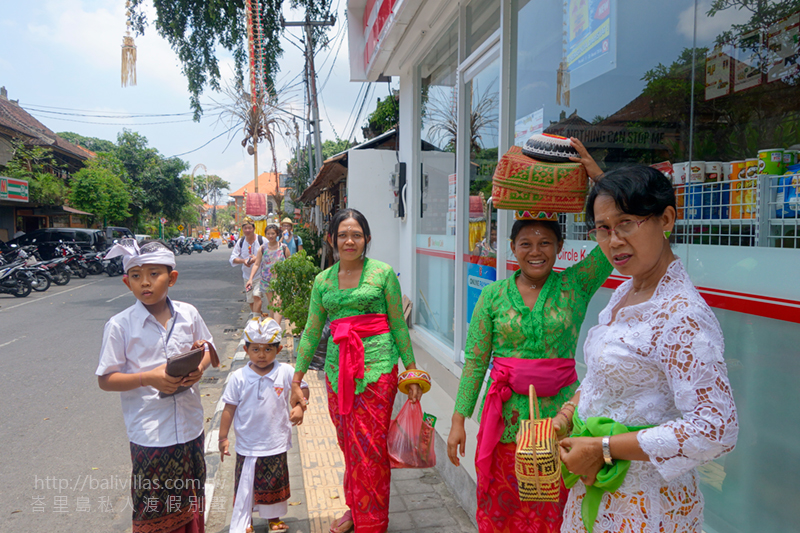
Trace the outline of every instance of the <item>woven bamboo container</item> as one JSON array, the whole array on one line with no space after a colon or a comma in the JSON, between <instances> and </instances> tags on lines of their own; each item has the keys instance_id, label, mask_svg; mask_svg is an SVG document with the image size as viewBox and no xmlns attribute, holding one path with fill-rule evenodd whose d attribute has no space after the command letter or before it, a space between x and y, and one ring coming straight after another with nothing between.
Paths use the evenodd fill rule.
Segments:
<instances>
[{"instance_id":1,"label":"woven bamboo container","mask_svg":"<svg viewBox=\"0 0 800 533\"><path fill-rule=\"evenodd\" d=\"M495 208L502 209L572 213L583 212L585 199L588 192L588 177L584 166L579 163L553 163L534 160L523 154L520 147L514 146L502 157L495 170L493 178L492 200Z\"/></svg>"},{"instance_id":2,"label":"woven bamboo container","mask_svg":"<svg viewBox=\"0 0 800 533\"><path fill-rule=\"evenodd\" d=\"M518 485L520 501L526 501L555 502L559 500L561 481L561 465L557 439L551 418L541 419L534 385L529 386L530 420L523 420L517 437L517 447L515 457L515 469Z\"/></svg>"}]
</instances>

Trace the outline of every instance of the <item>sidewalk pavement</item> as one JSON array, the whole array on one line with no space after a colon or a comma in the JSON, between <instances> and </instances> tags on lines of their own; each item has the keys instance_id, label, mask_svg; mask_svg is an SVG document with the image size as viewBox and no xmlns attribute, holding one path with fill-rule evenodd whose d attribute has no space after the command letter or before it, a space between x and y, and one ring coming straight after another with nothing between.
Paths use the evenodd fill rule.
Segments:
<instances>
[{"instance_id":1,"label":"sidewalk pavement","mask_svg":"<svg viewBox=\"0 0 800 533\"><path fill-rule=\"evenodd\" d=\"M343 487L344 459L337 442L335 429L328 413L324 372L310 371L305 378L310 388L310 402L302 425L293 428L293 447L288 454L288 459L292 494L289 500L289 514L283 518L292 533L328 533L330 524L346 510ZM392 470L389 532L404 532L471 533L477 530L451 493L436 468ZM210 533L228 532L232 512L235 454L219 463L218 434L222 404L219 400L207 429L206 456L208 475L206 486L206 530ZM280 361L294 364L293 338L289 337L284 340L284 348L279 357ZM232 372L247 363L242 343L233 357ZM257 533L269 531L267 521L256 517L253 524ZM447 461L447 457L438 452L438 462ZM235 450L235 436L232 430L229 436ZM220 387L214 394L221 396L224 387Z\"/></svg>"}]
</instances>

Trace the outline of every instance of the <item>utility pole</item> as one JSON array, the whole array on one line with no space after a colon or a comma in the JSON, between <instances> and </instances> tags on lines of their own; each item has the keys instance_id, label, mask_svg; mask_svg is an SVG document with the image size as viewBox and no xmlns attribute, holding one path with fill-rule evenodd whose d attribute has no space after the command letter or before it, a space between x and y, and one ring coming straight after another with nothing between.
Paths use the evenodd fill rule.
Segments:
<instances>
[{"instance_id":1,"label":"utility pole","mask_svg":"<svg viewBox=\"0 0 800 533\"><path fill-rule=\"evenodd\" d=\"M282 27L303 27L305 31L306 41L306 48L305 52L308 77L307 82L309 89L313 121L316 167L317 171L322 165L321 138L319 112L317 100L316 79L314 59L313 28L316 26L333 26L335 23L335 17L331 16L328 20L320 21L311 20L307 14L305 21L288 22L281 18Z\"/></svg>"}]
</instances>

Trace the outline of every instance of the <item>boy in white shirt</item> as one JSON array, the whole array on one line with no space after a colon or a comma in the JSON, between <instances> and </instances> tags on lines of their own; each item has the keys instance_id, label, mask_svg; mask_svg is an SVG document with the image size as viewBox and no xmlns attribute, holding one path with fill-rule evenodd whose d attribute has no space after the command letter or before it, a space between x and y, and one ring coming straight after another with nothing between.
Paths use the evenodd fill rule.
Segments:
<instances>
[{"instance_id":1,"label":"boy in white shirt","mask_svg":"<svg viewBox=\"0 0 800 533\"><path fill-rule=\"evenodd\" d=\"M235 500L230 529L230 533L244 533L251 530L252 511L258 510L260 516L269 520L269 531L288 531L288 527L280 518L288 512L287 503L290 493L287 452L291 447L291 426L302 423L305 406L297 405L290 411L289 404L294 368L290 365L275 360L281 349L281 328L273 318L252 318L244 329L245 351L251 360L246 366L232 373L222 398L225 405L221 418L219 445L221 461L229 452L228 434L233 421L236 438ZM306 400L310 394L306 382L301 382Z\"/></svg>"},{"instance_id":2,"label":"boy in white shirt","mask_svg":"<svg viewBox=\"0 0 800 533\"><path fill-rule=\"evenodd\" d=\"M120 392L124 418L130 443L132 466L131 490L133 515L132 533L156 531L190 533L203 533L205 469L203 427L204 420L198 382L209 365L219 365L211 334L196 309L192 305L168 299L168 290L177 280L174 254L160 242L154 241L139 246L134 239L124 239L109 251L108 257L123 256L124 282L138 300L135 304L112 317L105 326L99 364L96 373L101 390ZM184 377L172 377L165 372L168 358L204 345L206 349L202 361L196 370ZM180 386L190 387L182 392L173 395Z\"/></svg>"}]
</instances>

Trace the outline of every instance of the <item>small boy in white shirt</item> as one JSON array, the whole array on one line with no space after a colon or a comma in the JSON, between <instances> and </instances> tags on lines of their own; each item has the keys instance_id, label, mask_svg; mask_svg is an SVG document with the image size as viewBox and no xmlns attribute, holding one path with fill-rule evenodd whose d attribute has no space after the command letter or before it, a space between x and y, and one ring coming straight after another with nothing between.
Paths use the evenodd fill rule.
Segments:
<instances>
[{"instance_id":1,"label":"small boy in white shirt","mask_svg":"<svg viewBox=\"0 0 800 533\"><path fill-rule=\"evenodd\" d=\"M101 390L120 392L124 418L130 443L132 466L131 484L133 533L160 531L203 532L205 469L203 429L204 420L198 382L209 365L219 365L211 334L196 309L192 305L168 299L168 290L177 280L174 254L162 243L155 241L138 246L134 239L124 239L109 251L107 257L123 256L124 282L138 300L135 304L112 317L105 326L99 364L96 373ZM172 377L165 372L168 358L204 345L206 349L199 367L186 377ZM174 394L180 386L190 387L182 392ZM172 395L163 397L159 393Z\"/></svg>"},{"instance_id":2,"label":"small boy in white shirt","mask_svg":"<svg viewBox=\"0 0 800 533\"><path fill-rule=\"evenodd\" d=\"M260 516L269 521L269 531L288 531L288 527L280 518L287 514L290 491L287 452L291 447L291 426L302 423L304 407L299 404L290 410L289 406L294 368L290 365L276 361L277 354L281 351L281 328L273 318L251 318L244 330L245 350L250 360L246 366L232 373L222 398L225 405L221 418L219 445L221 461L229 452L228 434L233 421L236 438L235 500L230 529L230 533L244 533L251 530L252 511L258 510ZM305 398L309 396L308 386L302 381Z\"/></svg>"}]
</instances>

